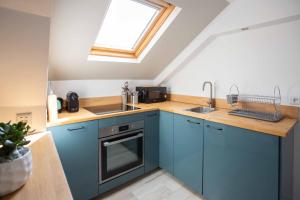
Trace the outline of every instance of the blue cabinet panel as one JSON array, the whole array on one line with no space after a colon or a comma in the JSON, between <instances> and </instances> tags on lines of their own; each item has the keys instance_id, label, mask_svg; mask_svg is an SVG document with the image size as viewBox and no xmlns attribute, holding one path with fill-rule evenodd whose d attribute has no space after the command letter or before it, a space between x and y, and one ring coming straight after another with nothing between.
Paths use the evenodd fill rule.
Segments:
<instances>
[{"instance_id":1,"label":"blue cabinet panel","mask_svg":"<svg viewBox=\"0 0 300 200\"><path fill-rule=\"evenodd\" d=\"M279 138L277 137L242 129L211 122L205 122L204 135L204 160L203 183L203 193L206 198L210 200L278 200L279 174Z\"/></svg>"},{"instance_id":2,"label":"blue cabinet panel","mask_svg":"<svg viewBox=\"0 0 300 200\"><path fill-rule=\"evenodd\" d=\"M154 170L154 169L158 168L159 164L159 112L157 111L152 111L154 112L149 112L145 113L145 164L145 173L147 173Z\"/></svg>"},{"instance_id":3,"label":"blue cabinet panel","mask_svg":"<svg viewBox=\"0 0 300 200\"><path fill-rule=\"evenodd\" d=\"M159 123L159 167L167 171L172 174L173 174L173 147L174 149L173 140L174 136L173 131L174 129L173 124L174 126L173 119L173 113L171 113L162 111L160 112Z\"/></svg>"},{"instance_id":4,"label":"blue cabinet panel","mask_svg":"<svg viewBox=\"0 0 300 200\"><path fill-rule=\"evenodd\" d=\"M202 180L203 158L203 120L174 114L174 176L183 182L197 192L202 193Z\"/></svg>"},{"instance_id":5,"label":"blue cabinet panel","mask_svg":"<svg viewBox=\"0 0 300 200\"><path fill-rule=\"evenodd\" d=\"M98 121L91 121L87 122L79 123L68 125L49 128L52 133L67 179L74 199L85 200L97 196L98 192Z\"/></svg>"}]
</instances>

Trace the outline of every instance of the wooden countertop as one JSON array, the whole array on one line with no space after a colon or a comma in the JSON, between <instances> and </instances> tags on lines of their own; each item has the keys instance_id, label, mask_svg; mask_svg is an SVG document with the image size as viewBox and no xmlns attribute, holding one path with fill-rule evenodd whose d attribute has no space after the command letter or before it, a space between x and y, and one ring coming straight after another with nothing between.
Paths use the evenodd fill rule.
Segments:
<instances>
[{"instance_id":1,"label":"wooden countertop","mask_svg":"<svg viewBox=\"0 0 300 200\"><path fill-rule=\"evenodd\" d=\"M61 164L53 139L49 133L41 133L28 136L28 139L32 142L28 145L31 148L32 152L33 165L32 174L26 184L18 190L12 193L1 198L1 200L27 200L31 199L46 200L53 200L58 199L69 200L73 199Z\"/></svg>"},{"instance_id":2,"label":"wooden countertop","mask_svg":"<svg viewBox=\"0 0 300 200\"><path fill-rule=\"evenodd\" d=\"M218 109L214 111L207 114L194 113L186 110L187 109L199 106L200 105L191 104L169 101L166 102L150 104L138 104L135 106L142 109L131 111L123 112L107 114L100 115L96 115L90 112L83 108L80 108L79 112L75 113L70 113L64 112L59 115L59 119L54 122L48 122L47 127L57 126L86 121L107 118L131 114L156 110L160 110L193 117L203 119L210 121L224 124L247 129L281 137L285 137L297 123L297 119L284 118L284 119L278 122L269 122L253 119L229 115L227 109Z\"/></svg>"}]
</instances>

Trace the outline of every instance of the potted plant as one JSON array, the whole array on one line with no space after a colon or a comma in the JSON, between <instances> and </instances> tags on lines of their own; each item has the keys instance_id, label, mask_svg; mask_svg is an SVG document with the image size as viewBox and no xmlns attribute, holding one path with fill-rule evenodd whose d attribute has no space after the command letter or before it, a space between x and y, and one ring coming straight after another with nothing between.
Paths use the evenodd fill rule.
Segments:
<instances>
[{"instance_id":1,"label":"potted plant","mask_svg":"<svg viewBox=\"0 0 300 200\"><path fill-rule=\"evenodd\" d=\"M2 196L12 192L23 186L29 177L31 173L32 167L32 155L29 147L23 147L31 142L27 141L25 137L30 131L30 127L27 123L23 122L13 123L10 122L6 123L0 123L0 196Z\"/></svg>"}]
</instances>

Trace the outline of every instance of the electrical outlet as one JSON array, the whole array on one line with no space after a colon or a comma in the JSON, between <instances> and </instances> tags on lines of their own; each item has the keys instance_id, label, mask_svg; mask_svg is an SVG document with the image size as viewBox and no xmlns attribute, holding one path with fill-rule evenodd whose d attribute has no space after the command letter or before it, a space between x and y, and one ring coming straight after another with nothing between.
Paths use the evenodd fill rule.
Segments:
<instances>
[{"instance_id":1,"label":"electrical outlet","mask_svg":"<svg viewBox=\"0 0 300 200\"><path fill-rule=\"evenodd\" d=\"M300 97L298 97L294 96L290 98L290 104L293 105L300 105Z\"/></svg>"},{"instance_id":2,"label":"electrical outlet","mask_svg":"<svg viewBox=\"0 0 300 200\"><path fill-rule=\"evenodd\" d=\"M24 113L17 113L16 116L16 122L18 122L22 121L28 123L30 126L32 123L32 112L28 112Z\"/></svg>"}]
</instances>

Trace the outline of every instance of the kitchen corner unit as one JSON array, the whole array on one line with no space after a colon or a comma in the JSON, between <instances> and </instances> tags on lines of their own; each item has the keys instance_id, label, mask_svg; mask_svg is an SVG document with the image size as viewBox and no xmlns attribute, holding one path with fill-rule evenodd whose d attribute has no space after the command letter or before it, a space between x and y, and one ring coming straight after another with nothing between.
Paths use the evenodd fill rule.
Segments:
<instances>
[{"instance_id":1,"label":"kitchen corner unit","mask_svg":"<svg viewBox=\"0 0 300 200\"><path fill-rule=\"evenodd\" d=\"M225 115L223 110L219 110L206 114L190 112L186 110L196 106L177 102L166 102L152 105L138 104L141 109L137 110L110 114L96 115L86 112L83 118L84 122L48 128L53 134L73 195L75 199L85 199L98 196L129 181L160 168L171 174L189 188L210 200L233 200L248 199L281 200L292 195L291 185L293 181L292 170L293 162L289 155L293 147L293 125L298 120L286 119L278 124L231 116ZM118 145L124 146L132 145L131 152L126 151L123 157L129 158L124 163L121 159L117 159L118 167L122 166L116 175L106 181L101 179L104 172L102 168L110 169L114 161L107 159L114 157ZM78 157L74 148L80 144L87 154ZM252 130L234 126L237 120L244 126L251 127L255 124L259 126ZM130 157L138 165L132 165L132 170L124 166ZM90 190L83 186L78 187L78 180L84 180L86 185L91 185ZM113 132L112 136L106 137L106 129ZM91 127L87 132L83 131L85 127ZM76 117L76 121L80 121L79 113ZM72 156L66 156L67 152L72 152ZM73 137L69 130L75 131ZM137 132L131 134L131 130L137 130ZM108 140L101 143L101 138ZM267 130L266 133L257 130ZM287 137L280 137L283 133ZM82 137L76 141L75 137ZM278 125L290 125L286 127ZM81 165L81 173L78 172ZM86 176L85 180L80 176ZM252 191L258 191L255 195ZM87 167L86 163L90 163Z\"/></svg>"}]
</instances>

